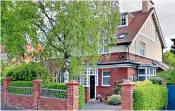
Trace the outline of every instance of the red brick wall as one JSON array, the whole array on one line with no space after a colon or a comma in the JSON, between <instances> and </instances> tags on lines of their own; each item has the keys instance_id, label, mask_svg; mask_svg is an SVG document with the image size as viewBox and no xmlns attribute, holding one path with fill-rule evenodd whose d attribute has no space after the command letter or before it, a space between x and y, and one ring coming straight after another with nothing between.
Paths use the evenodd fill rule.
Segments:
<instances>
[{"instance_id":1,"label":"red brick wall","mask_svg":"<svg viewBox=\"0 0 175 111\"><path fill-rule=\"evenodd\" d=\"M62 110L66 110L66 108L67 102L66 104L67 101L62 99L48 98L40 98L39 109L40 110L59 110L57 109Z\"/></svg>"},{"instance_id":2,"label":"red brick wall","mask_svg":"<svg viewBox=\"0 0 175 111\"><path fill-rule=\"evenodd\" d=\"M26 96L12 95L9 94L8 96L8 100L7 104L9 107L13 107L21 109L33 109L33 105L32 107L33 103L33 97L31 96Z\"/></svg>"},{"instance_id":3,"label":"red brick wall","mask_svg":"<svg viewBox=\"0 0 175 111\"><path fill-rule=\"evenodd\" d=\"M133 75L131 74L136 74L136 69L134 68L108 68L104 69L99 69L98 72L98 76L99 74L98 79L98 86L96 88L96 94L101 94L102 96L106 96L104 95L108 92L112 92L111 93L113 92L112 88L114 88L114 82L117 81L124 79L128 79ZM110 86L102 86L102 71L110 71Z\"/></svg>"}]
</instances>

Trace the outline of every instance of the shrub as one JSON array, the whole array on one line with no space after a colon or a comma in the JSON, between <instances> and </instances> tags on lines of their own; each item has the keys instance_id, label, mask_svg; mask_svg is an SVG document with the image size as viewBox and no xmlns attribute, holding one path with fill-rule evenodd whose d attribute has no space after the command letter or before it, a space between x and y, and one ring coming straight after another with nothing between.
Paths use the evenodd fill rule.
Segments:
<instances>
[{"instance_id":1,"label":"shrub","mask_svg":"<svg viewBox=\"0 0 175 111\"><path fill-rule=\"evenodd\" d=\"M7 77L11 78L14 81L29 81L33 80L37 78L39 78L45 81L45 80L50 81L51 79L51 75L45 67L37 63L31 63L27 64L26 63L19 65L10 67L8 68L3 72L6 76Z\"/></svg>"},{"instance_id":2,"label":"shrub","mask_svg":"<svg viewBox=\"0 0 175 111\"><path fill-rule=\"evenodd\" d=\"M31 81L11 81L10 84L10 86L25 87L33 87L33 82ZM9 91L11 94L24 94L24 95L29 93L29 91L25 89L21 88L10 88Z\"/></svg>"},{"instance_id":3,"label":"shrub","mask_svg":"<svg viewBox=\"0 0 175 111\"><path fill-rule=\"evenodd\" d=\"M117 105L121 104L121 95L112 95L107 102L112 105Z\"/></svg>"},{"instance_id":4,"label":"shrub","mask_svg":"<svg viewBox=\"0 0 175 111\"><path fill-rule=\"evenodd\" d=\"M168 97L167 93L168 94L167 88L165 86L154 84L150 84L152 85L149 85L141 87L135 87L134 92L134 110L158 110L162 109L162 108L167 106Z\"/></svg>"},{"instance_id":5,"label":"shrub","mask_svg":"<svg viewBox=\"0 0 175 111\"><path fill-rule=\"evenodd\" d=\"M153 84L152 83L150 80L145 80L141 82L141 81L136 82L136 87L141 87L149 85Z\"/></svg>"},{"instance_id":6,"label":"shrub","mask_svg":"<svg viewBox=\"0 0 175 111\"><path fill-rule=\"evenodd\" d=\"M148 80L152 81L153 84L157 84L161 85L163 83L161 82L166 82L165 79L164 79L160 77L153 77Z\"/></svg>"},{"instance_id":7,"label":"shrub","mask_svg":"<svg viewBox=\"0 0 175 111\"><path fill-rule=\"evenodd\" d=\"M65 83L61 83L49 82L45 82L41 84L41 87L44 88L53 89L57 89L66 90L66 84Z\"/></svg>"},{"instance_id":8,"label":"shrub","mask_svg":"<svg viewBox=\"0 0 175 111\"><path fill-rule=\"evenodd\" d=\"M3 84L3 79L6 77L1 76L0 78L1 82L1 87Z\"/></svg>"},{"instance_id":9,"label":"shrub","mask_svg":"<svg viewBox=\"0 0 175 111\"><path fill-rule=\"evenodd\" d=\"M157 76L162 78L166 80L167 82L167 84L174 85L175 85L175 69L173 70L169 70L158 73Z\"/></svg>"},{"instance_id":10,"label":"shrub","mask_svg":"<svg viewBox=\"0 0 175 111\"><path fill-rule=\"evenodd\" d=\"M79 109L83 109L84 108L85 100L85 95L84 86L81 84L80 83L79 90Z\"/></svg>"}]
</instances>

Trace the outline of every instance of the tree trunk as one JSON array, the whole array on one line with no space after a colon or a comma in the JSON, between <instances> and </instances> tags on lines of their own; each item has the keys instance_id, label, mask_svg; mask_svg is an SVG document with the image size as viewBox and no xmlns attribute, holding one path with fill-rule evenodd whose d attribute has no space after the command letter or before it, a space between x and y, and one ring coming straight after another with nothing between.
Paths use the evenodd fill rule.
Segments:
<instances>
[{"instance_id":1,"label":"tree trunk","mask_svg":"<svg viewBox=\"0 0 175 111\"><path fill-rule=\"evenodd\" d=\"M64 83L68 83L69 79L69 56L66 54L64 58L65 60L64 74Z\"/></svg>"}]
</instances>

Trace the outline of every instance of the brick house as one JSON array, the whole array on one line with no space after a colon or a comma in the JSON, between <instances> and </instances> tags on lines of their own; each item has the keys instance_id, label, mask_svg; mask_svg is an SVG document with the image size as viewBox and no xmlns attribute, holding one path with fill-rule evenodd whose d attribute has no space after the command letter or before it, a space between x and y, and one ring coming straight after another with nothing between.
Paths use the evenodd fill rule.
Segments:
<instances>
[{"instance_id":1,"label":"brick house","mask_svg":"<svg viewBox=\"0 0 175 111\"><path fill-rule=\"evenodd\" d=\"M121 13L120 20L120 24L117 28L117 32L116 36L117 42L117 46L113 47L109 49L104 46L98 51L104 56L110 54L109 60L103 59L99 61L96 69L91 67L87 67L86 73L86 77L81 77L77 80L85 86L86 102L93 98L96 98L97 95L101 95L104 96L108 92L112 93L112 89L114 86L115 81L120 81L128 79L132 81L135 79L141 81L148 79L153 76L156 76L157 72L163 71L169 68L167 65L162 62L163 51L166 47L165 41L162 32L158 19L155 8L153 7L154 3L150 0L142 0L142 10L134 11L136 12L131 12Z\"/></svg>"}]
</instances>

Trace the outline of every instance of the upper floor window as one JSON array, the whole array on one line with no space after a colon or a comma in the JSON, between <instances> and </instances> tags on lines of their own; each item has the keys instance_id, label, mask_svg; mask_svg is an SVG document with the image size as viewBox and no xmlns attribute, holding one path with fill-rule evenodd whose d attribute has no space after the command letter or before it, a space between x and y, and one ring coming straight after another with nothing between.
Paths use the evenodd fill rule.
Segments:
<instances>
[{"instance_id":1,"label":"upper floor window","mask_svg":"<svg viewBox=\"0 0 175 111\"><path fill-rule=\"evenodd\" d=\"M127 26L127 14L125 13L123 14L121 14L120 19L120 26Z\"/></svg>"},{"instance_id":2,"label":"upper floor window","mask_svg":"<svg viewBox=\"0 0 175 111\"><path fill-rule=\"evenodd\" d=\"M141 42L140 43L140 56L144 56L145 58L145 43Z\"/></svg>"},{"instance_id":3,"label":"upper floor window","mask_svg":"<svg viewBox=\"0 0 175 111\"><path fill-rule=\"evenodd\" d=\"M99 53L104 54L109 52L108 41L108 39L106 39L100 38L99 43Z\"/></svg>"}]
</instances>

